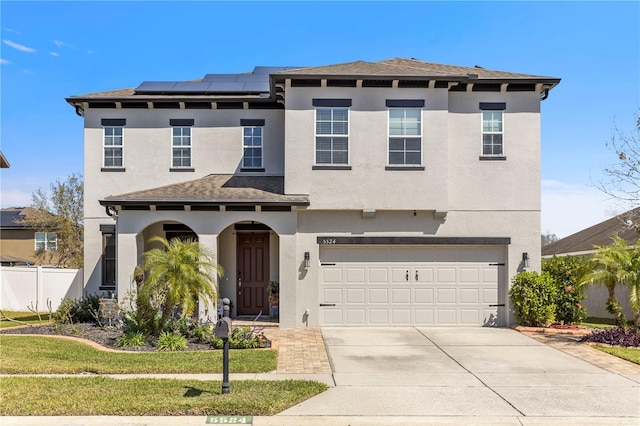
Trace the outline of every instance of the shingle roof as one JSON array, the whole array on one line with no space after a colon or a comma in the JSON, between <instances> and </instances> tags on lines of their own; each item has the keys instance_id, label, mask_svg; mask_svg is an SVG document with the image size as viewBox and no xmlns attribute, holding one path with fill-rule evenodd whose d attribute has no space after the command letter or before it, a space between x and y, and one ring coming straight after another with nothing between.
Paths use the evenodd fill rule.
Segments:
<instances>
[{"instance_id":1,"label":"shingle roof","mask_svg":"<svg viewBox=\"0 0 640 426\"><path fill-rule=\"evenodd\" d=\"M626 220L632 220L636 221L640 216L640 207L639 207L573 234L569 236L547 245L542 248L542 256L562 255L567 254L594 251L594 245L603 246L609 245L613 242L612 236L617 235L626 240L628 243L635 244L640 236L637 228L627 225Z\"/></svg>"},{"instance_id":2,"label":"shingle roof","mask_svg":"<svg viewBox=\"0 0 640 426\"><path fill-rule=\"evenodd\" d=\"M465 79L471 76L475 79L482 80L517 80L541 82L546 81L552 87L561 80L556 78L509 72L491 70L476 66L468 67L425 62L414 59L394 58L375 62L358 61L324 66L293 68L271 73L272 76L284 78L295 76L305 77L316 76L347 76L396 77L423 77ZM70 96L67 101L110 99L143 97L147 99L158 99L178 96L169 94L159 95L136 95L136 88L121 89ZM200 82L204 79L191 79L184 82ZM259 68L290 68L288 67L255 67Z\"/></svg>"},{"instance_id":3,"label":"shingle roof","mask_svg":"<svg viewBox=\"0 0 640 426\"><path fill-rule=\"evenodd\" d=\"M553 78L524 74L490 70L479 67L467 67L425 62L413 59L396 58L375 62L358 61L333 65L295 69L278 72L276 75L359 75L386 76L413 76L454 77L466 77L470 74L476 74L478 78L497 79L548 79Z\"/></svg>"},{"instance_id":4,"label":"shingle roof","mask_svg":"<svg viewBox=\"0 0 640 426\"><path fill-rule=\"evenodd\" d=\"M29 228L22 223L21 223L25 218L29 214L36 211L36 209L29 207L13 207L0 210L0 228L5 229L24 229Z\"/></svg>"},{"instance_id":5,"label":"shingle roof","mask_svg":"<svg viewBox=\"0 0 640 426\"><path fill-rule=\"evenodd\" d=\"M103 205L150 204L223 204L236 203L308 205L308 195L284 195L284 176L240 176L232 175L212 174L202 178L185 182L124 194L109 196L99 202Z\"/></svg>"}]
</instances>

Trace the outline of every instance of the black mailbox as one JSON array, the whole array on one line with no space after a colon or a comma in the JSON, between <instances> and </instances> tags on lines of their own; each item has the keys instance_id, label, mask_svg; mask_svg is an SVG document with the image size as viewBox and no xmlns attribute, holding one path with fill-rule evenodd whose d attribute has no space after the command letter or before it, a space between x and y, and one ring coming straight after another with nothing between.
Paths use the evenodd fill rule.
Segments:
<instances>
[{"instance_id":1,"label":"black mailbox","mask_svg":"<svg viewBox=\"0 0 640 426\"><path fill-rule=\"evenodd\" d=\"M215 331L215 336L221 338L229 338L229 335L231 331L231 322L230 318L226 317L224 317L217 321Z\"/></svg>"}]
</instances>

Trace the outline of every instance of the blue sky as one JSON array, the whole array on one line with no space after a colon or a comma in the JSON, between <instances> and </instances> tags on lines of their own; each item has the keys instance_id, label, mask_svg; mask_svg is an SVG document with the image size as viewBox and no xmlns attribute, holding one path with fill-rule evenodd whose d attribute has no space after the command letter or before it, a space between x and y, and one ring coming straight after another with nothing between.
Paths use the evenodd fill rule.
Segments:
<instances>
[{"instance_id":1,"label":"blue sky","mask_svg":"<svg viewBox=\"0 0 640 426\"><path fill-rule=\"evenodd\" d=\"M233 73L251 71L255 65L313 66L361 60L372 61L400 57L465 66L481 65L485 68L563 78L542 105L542 229L563 237L626 209L609 200L593 186L601 179L602 169L616 158L604 145L610 140L614 123L631 135L640 104L640 2L186 2L36 2L0 1L0 27L1 148L12 167L1 171L1 207L28 205L33 192L72 173L83 173L83 122L63 99L72 95L136 86L144 80L183 80L200 78L207 73Z\"/></svg>"}]
</instances>

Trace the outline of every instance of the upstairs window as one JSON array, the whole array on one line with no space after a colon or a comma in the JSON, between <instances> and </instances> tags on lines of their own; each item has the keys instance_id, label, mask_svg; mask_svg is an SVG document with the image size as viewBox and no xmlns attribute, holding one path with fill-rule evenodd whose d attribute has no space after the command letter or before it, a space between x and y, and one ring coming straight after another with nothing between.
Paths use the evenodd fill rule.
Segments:
<instances>
[{"instance_id":1,"label":"upstairs window","mask_svg":"<svg viewBox=\"0 0 640 426\"><path fill-rule=\"evenodd\" d=\"M389 150L388 161L389 165L413 166L422 164L422 122L421 118L422 114L422 109L418 108L389 108Z\"/></svg>"},{"instance_id":2,"label":"upstairs window","mask_svg":"<svg viewBox=\"0 0 640 426\"><path fill-rule=\"evenodd\" d=\"M340 107L318 107L316 110L316 123L315 134L316 144L315 151L316 155L315 162L318 165L347 165L349 161L349 112L348 108Z\"/></svg>"},{"instance_id":3,"label":"upstairs window","mask_svg":"<svg viewBox=\"0 0 640 426\"><path fill-rule=\"evenodd\" d=\"M108 126L104 128L104 168L123 168L123 127Z\"/></svg>"},{"instance_id":4,"label":"upstairs window","mask_svg":"<svg viewBox=\"0 0 640 426\"><path fill-rule=\"evenodd\" d=\"M249 169L261 169L263 166L263 150L262 127L243 127L243 160L242 167Z\"/></svg>"},{"instance_id":5,"label":"upstairs window","mask_svg":"<svg viewBox=\"0 0 640 426\"><path fill-rule=\"evenodd\" d=\"M503 111L482 111L482 156L503 156Z\"/></svg>"},{"instance_id":6,"label":"upstairs window","mask_svg":"<svg viewBox=\"0 0 640 426\"><path fill-rule=\"evenodd\" d=\"M57 234L52 232L35 232L35 251L51 251L57 249Z\"/></svg>"},{"instance_id":7,"label":"upstairs window","mask_svg":"<svg viewBox=\"0 0 640 426\"><path fill-rule=\"evenodd\" d=\"M172 127L172 168L191 168L191 127Z\"/></svg>"}]
</instances>

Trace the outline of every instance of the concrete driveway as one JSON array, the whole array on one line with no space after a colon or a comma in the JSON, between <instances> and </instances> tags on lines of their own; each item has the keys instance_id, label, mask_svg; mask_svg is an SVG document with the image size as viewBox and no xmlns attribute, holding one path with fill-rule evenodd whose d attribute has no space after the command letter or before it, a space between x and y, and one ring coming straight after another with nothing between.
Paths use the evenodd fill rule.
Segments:
<instances>
[{"instance_id":1,"label":"concrete driveway","mask_svg":"<svg viewBox=\"0 0 640 426\"><path fill-rule=\"evenodd\" d=\"M640 375L627 377L615 374L536 341L514 330L491 328L408 328L323 328L322 332L331 362L336 387L285 411L280 415L344 416L478 416L590 418L597 417L614 417L635 423L640 416Z\"/></svg>"}]
</instances>

